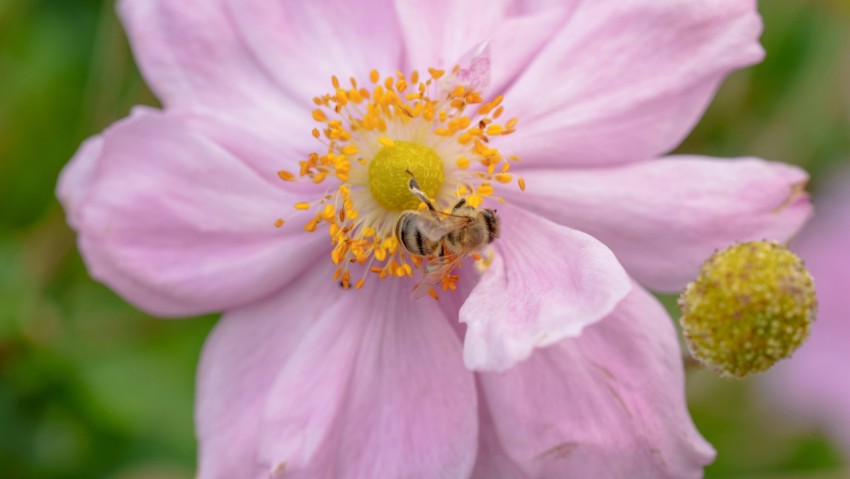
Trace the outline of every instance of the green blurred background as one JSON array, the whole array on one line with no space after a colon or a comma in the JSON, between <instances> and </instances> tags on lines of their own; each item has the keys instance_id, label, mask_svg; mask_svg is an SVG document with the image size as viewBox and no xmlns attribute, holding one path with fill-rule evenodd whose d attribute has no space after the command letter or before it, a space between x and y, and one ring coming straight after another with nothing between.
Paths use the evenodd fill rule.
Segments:
<instances>
[{"instance_id":1,"label":"green blurred background","mask_svg":"<svg viewBox=\"0 0 850 479\"><path fill-rule=\"evenodd\" d=\"M134 104L158 104L140 78L110 0L0 0L0 333L0 478L192 478L195 449L192 424L194 374L199 351L216 318L164 321L143 314L88 277L53 191L58 174L82 140L127 114ZM679 151L722 156L754 155L804 166L812 173L814 192L831 170L850 157L850 2L843 0L769 0L760 5L766 25L763 41L769 55L764 63L729 77L702 122ZM698 427L719 452L717 462L705 471L708 478L774 479L850 477L837 446L816 428L787 418L779 419L749 381L725 382L702 370L691 370L688 377L689 403ZM678 315L671 298L664 298L674 316Z\"/></svg>"}]
</instances>

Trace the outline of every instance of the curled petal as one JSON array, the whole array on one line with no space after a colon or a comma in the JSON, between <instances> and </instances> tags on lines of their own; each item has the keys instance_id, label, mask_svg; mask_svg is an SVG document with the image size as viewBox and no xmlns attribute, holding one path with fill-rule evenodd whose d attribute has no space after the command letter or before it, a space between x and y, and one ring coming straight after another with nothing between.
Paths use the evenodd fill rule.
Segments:
<instances>
[{"instance_id":1,"label":"curled petal","mask_svg":"<svg viewBox=\"0 0 850 479\"><path fill-rule=\"evenodd\" d=\"M547 477L669 479L700 478L705 465L712 461L715 452L698 434L688 414L683 391L684 378L679 347L671 320L658 302L636 286L611 315L586 329L580 337L568 339L534 353L529 360L503 373L482 373L478 375L482 401L485 405L490 423L482 423L481 449L473 478L536 478Z\"/></svg>"},{"instance_id":2,"label":"curled petal","mask_svg":"<svg viewBox=\"0 0 850 479\"><path fill-rule=\"evenodd\" d=\"M748 158L729 160L683 156L603 169L553 170L529 170L521 172L529 187L525 193L509 194L510 199L558 223L588 232L610 247L632 276L651 289L675 292L697 276L700 266L715 250L739 241L768 239L785 242L795 234L811 213L811 205L804 190L808 176L803 170L789 165Z\"/></svg>"},{"instance_id":3,"label":"curled petal","mask_svg":"<svg viewBox=\"0 0 850 479\"><path fill-rule=\"evenodd\" d=\"M80 248L93 276L106 283L136 305L160 316L183 315L222 310L254 300L277 290L297 275L320 254L323 240L306 234L297 220L280 230L274 227L275 220L301 198L297 193L286 191L255 172L246 163L173 118L152 110L142 109L85 144L63 173L57 192L66 209L71 224L79 233Z\"/></svg>"},{"instance_id":4,"label":"curled petal","mask_svg":"<svg viewBox=\"0 0 850 479\"><path fill-rule=\"evenodd\" d=\"M595 0L581 3L558 32L508 91L505 101L506 111L520 118L522 135L507 137L499 147L519 155L527 165L601 165L645 160L663 154L676 146L697 122L721 81L731 71L759 61L764 54L758 42L761 25L754 0L721 0L713 1L665 0L648 2L643 0Z\"/></svg>"},{"instance_id":5,"label":"curled petal","mask_svg":"<svg viewBox=\"0 0 850 479\"><path fill-rule=\"evenodd\" d=\"M468 325L464 348L464 360L468 368L486 370L504 370L531 355L534 349L556 343L564 338L579 335L583 328L605 317L631 289L631 282L611 251L591 236L550 222L532 213L515 208L500 208L504 230L502 237L494 244L497 251L492 263L460 309L460 320Z\"/></svg>"}]
</instances>

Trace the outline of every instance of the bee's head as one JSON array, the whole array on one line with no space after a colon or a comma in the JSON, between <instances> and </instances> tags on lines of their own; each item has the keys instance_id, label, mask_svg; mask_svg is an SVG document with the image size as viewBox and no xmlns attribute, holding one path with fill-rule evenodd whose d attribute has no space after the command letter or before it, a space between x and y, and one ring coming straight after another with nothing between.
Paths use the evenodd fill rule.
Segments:
<instances>
[{"instance_id":1,"label":"bee's head","mask_svg":"<svg viewBox=\"0 0 850 479\"><path fill-rule=\"evenodd\" d=\"M486 208L479 211L486 225L488 233L488 238L487 242L490 243L494 241L500 235L500 222L495 210Z\"/></svg>"}]
</instances>

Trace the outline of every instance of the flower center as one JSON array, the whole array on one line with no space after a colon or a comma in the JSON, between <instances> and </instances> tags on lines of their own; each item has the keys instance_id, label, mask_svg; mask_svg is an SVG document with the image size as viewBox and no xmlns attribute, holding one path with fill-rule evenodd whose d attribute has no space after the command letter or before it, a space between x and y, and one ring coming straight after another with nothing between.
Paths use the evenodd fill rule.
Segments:
<instances>
[{"instance_id":1,"label":"flower center","mask_svg":"<svg viewBox=\"0 0 850 479\"><path fill-rule=\"evenodd\" d=\"M422 190L431 198L436 197L442 186L445 178L443 161L432 148L408 141L394 141L392 145L381 148L368 165L368 180L369 190L377 203L390 211L415 210L421 201L411 194L407 184L410 179L409 171L415 176Z\"/></svg>"},{"instance_id":2,"label":"flower center","mask_svg":"<svg viewBox=\"0 0 850 479\"><path fill-rule=\"evenodd\" d=\"M422 79L416 70L408 77L399 72L382 79L376 70L370 73L371 88L361 87L353 77L349 86L342 85L336 76L332 78L333 92L314 98L313 119L321 125L311 131L313 136L325 148L301 161L298 174L281 169L278 174L283 181L309 180L316 184L331 183L327 193L316 200L294 204L295 215L313 212L303 228L312 233L325 223L332 244L331 261L338 266L334 277L344 287L362 287L368 275L373 274L380 278L414 276L414 268L420 269L422 278L417 288L437 298L436 286L453 290L458 277L452 273L466 256L487 265L479 254L498 234L498 219L494 210L479 210L486 200L505 201L495 195L495 186L515 182L524 191L525 182L509 172L512 162L520 160L514 156L504 157L492 144L497 137L513 133L518 122L516 118L500 123L502 96L485 103L480 93L464 82L470 73L457 67L450 73L430 68L428 77ZM474 224L477 229L473 234L440 235L455 228L470 228ZM458 238L490 238L485 242L458 245ZM412 221L410 215L428 214L427 219ZM281 228L286 221L279 218L274 224ZM352 281L352 274L359 274L360 278ZM430 232L420 230L429 226Z\"/></svg>"}]
</instances>

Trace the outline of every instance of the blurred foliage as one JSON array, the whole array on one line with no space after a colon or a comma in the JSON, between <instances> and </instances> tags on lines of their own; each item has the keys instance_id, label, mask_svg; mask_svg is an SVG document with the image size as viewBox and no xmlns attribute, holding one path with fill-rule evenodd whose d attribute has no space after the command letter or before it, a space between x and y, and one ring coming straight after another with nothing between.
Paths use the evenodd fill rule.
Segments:
<instances>
[{"instance_id":1,"label":"blurred foliage","mask_svg":"<svg viewBox=\"0 0 850 479\"><path fill-rule=\"evenodd\" d=\"M168 321L153 319L134 309L88 276L53 192L59 172L84 138L126 115L134 104L157 104L139 76L110 0L0 0L0 257L0 476L7 478L176 478L193 476L195 447L192 429L192 401L195 367L202 343L215 318ZM678 150L683 153L729 156L753 155L803 165L812 173L814 189L836 164L848 161L850 143L850 3L843 0L770 0L761 3L766 26L763 42L768 53L764 63L733 75L722 87L702 122ZM689 401L698 427L719 452L717 462L705 471L708 478L773 479L844 477L839 453L819 431L778 419L754 392L750 381L727 383L702 370L689 374ZM677 315L673 301L666 297L672 315Z\"/></svg>"},{"instance_id":2,"label":"blurred foliage","mask_svg":"<svg viewBox=\"0 0 850 479\"><path fill-rule=\"evenodd\" d=\"M195 449L192 425L192 401L195 367L201 346L214 320L162 321L146 316L88 277L53 191L59 172L83 139L127 114L133 104L157 104L137 72L111 1L79 0L28 1L0 0L0 182L0 374L0 478L153 478L192 477Z\"/></svg>"}]
</instances>

